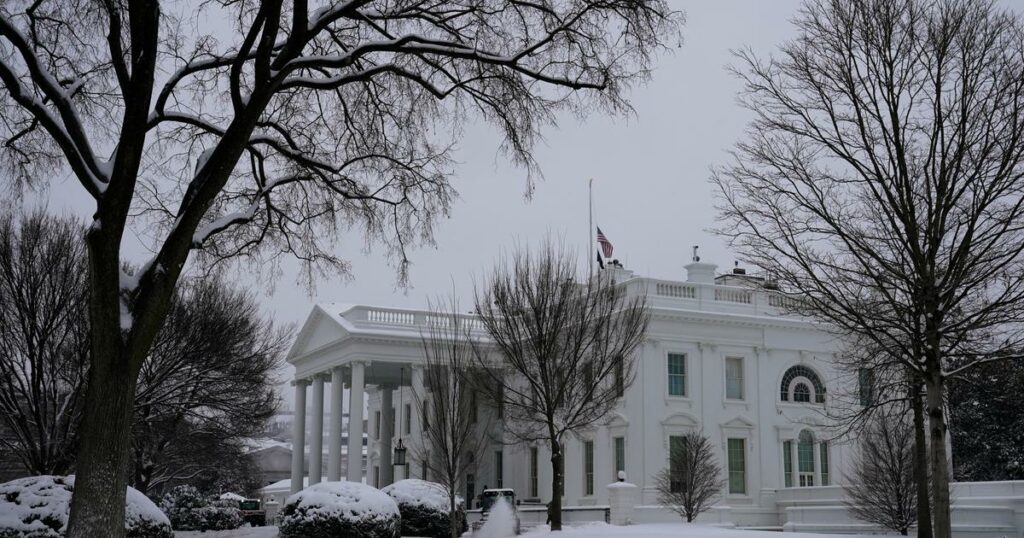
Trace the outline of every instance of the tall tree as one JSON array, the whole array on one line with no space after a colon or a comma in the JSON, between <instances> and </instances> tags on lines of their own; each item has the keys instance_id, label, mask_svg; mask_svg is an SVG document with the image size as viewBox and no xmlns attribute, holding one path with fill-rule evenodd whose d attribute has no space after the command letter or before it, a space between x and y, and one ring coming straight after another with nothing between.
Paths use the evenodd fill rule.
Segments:
<instances>
[{"instance_id":1,"label":"tall tree","mask_svg":"<svg viewBox=\"0 0 1024 538\"><path fill-rule=\"evenodd\" d=\"M74 220L48 216L39 211L23 216L7 210L0 215L0 423L9 435L0 435L0 450L18 459L20 468L31 474L66 474L73 468L77 432L88 362L88 334L86 276L83 271L86 247L77 239L81 228Z\"/></svg>"},{"instance_id":2,"label":"tall tree","mask_svg":"<svg viewBox=\"0 0 1024 538\"><path fill-rule=\"evenodd\" d=\"M457 487L463 483L468 473L474 473L490 441L492 414L479 409L480 402L484 400L475 396L476 387L471 380L475 349L471 341L470 322L461 314L456 301L452 298L451 309L436 311L432 316L434 321L423 336L423 343L425 363L424 382L425 394L413 394L417 409L424 418L423 425L422 452L417 455L436 482L446 487L449 501L449 526L451 538L455 538L462 533L461 511L456 509ZM465 502L472 504L471 498Z\"/></svg>"},{"instance_id":3,"label":"tall tree","mask_svg":"<svg viewBox=\"0 0 1024 538\"><path fill-rule=\"evenodd\" d=\"M290 331L277 328L271 320L263 315L251 293L233 289L219 278L204 281L188 279L176 294L169 314L141 371L134 406L136 410L132 439L131 485L144 493L160 492L166 487L204 475L215 475L222 464L215 455L239 458L246 440L259 436L278 407L277 374L290 338Z\"/></svg>"},{"instance_id":4,"label":"tall tree","mask_svg":"<svg viewBox=\"0 0 1024 538\"><path fill-rule=\"evenodd\" d=\"M262 315L252 294L233 289L218 277L203 281L190 279L176 292L169 315L145 361L135 395L130 485L146 493L183 480L216 473L224 463L217 458L238 458L244 440L260 435L277 406L275 376L290 335ZM0 422L8 435L0 436L0 444L18 458L22 471L34 474L67 474L75 469L75 448L88 369L86 249L79 239L83 228L76 219L52 217L39 211L25 216L8 211L0 215L0 378Z\"/></svg>"},{"instance_id":5,"label":"tall tree","mask_svg":"<svg viewBox=\"0 0 1024 538\"><path fill-rule=\"evenodd\" d=\"M1019 358L1024 340L1024 125L1024 31L1019 17L987 0L809 0L796 19L798 37L782 46L779 56L763 62L750 51L739 53L744 102L755 116L747 138L736 145L733 163L717 169L712 178L721 190L722 232L753 263L776 276L785 290L800 298L795 309L889 352L924 384L929 429L928 444L935 537L949 538L951 531L945 395L948 380L981 363Z\"/></svg>"},{"instance_id":6,"label":"tall tree","mask_svg":"<svg viewBox=\"0 0 1024 538\"><path fill-rule=\"evenodd\" d=\"M625 0L440 2L357 0L312 3L307 0L217 0L198 4L165 0L9 0L0 6L0 161L15 182L29 182L39 171L66 166L95 205L92 223L85 237L89 262L91 365L68 533L72 537L121 536L133 399L140 369L170 307L177 282L193 251L209 262L239 257L275 263L287 254L299 258L309 279L329 271L345 273L347 263L332 250L338 234L361 228L368 242L383 243L405 277L407 246L430 241L434 219L447 213L451 196L451 150L465 120L474 114L502 130L511 160L532 167L531 146L558 110L627 112L626 88L648 76L653 55L678 36L680 17L664 0ZM144 236L154 255L132 275L123 274L122 241L126 233Z\"/></svg>"},{"instance_id":7,"label":"tall tree","mask_svg":"<svg viewBox=\"0 0 1024 538\"><path fill-rule=\"evenodd\" d=\"M644 296L627 296L627 290L604 272L578 282L576 260L549 242L535 255L524 249L517 250L510 259L499 263L476 294L476 309L488 340L475 342L479 390L503 410L505 432L521 443L545 442L551 452L552 476L552 498L548 508L552 530L561 530L561 499L564 489L564 456L561 445L569 434L577 433L605 418L615 407L635 377L636 352L645 339L649 317Z\"/></svg>"}]
</instances>

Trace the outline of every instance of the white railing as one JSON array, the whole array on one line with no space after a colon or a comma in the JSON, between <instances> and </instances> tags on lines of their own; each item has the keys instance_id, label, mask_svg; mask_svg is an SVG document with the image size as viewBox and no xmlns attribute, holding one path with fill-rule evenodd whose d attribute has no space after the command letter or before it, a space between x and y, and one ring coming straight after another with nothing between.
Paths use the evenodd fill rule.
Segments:
<instances>
[{"instance_id":1,"label":"white railing","mask_svg":"<svg viewBox=\"0 0 1024 538\"><path fill-rule=\"evenodd\" d=\"M751 290L723 287L714 287L714 297L715 301L745 304L752 304L754 292Z\"/></svg>"},{"instance_id":2,"label":"white railing","mask_svg":"<svg viewBox=\"0 0 1024 538\"><path fill-rule=\"evenodd\" d=\"M366 313L367 315L367 321L379 323L403 325L416 325L415 314L411 312L379 309L368 309Z\"/></svg>"},{"instance_id":3,"label":"white railing","mask_svg":"<svg viewBox=\"0 0 1024 538\"><path fill-rule=\"evenodd\" d=\"M697 298L697 289L692 285L675 283L661 282L656 282L655 291L656 295L669 297L693 299Z\"/></svg>"}]
</instances>

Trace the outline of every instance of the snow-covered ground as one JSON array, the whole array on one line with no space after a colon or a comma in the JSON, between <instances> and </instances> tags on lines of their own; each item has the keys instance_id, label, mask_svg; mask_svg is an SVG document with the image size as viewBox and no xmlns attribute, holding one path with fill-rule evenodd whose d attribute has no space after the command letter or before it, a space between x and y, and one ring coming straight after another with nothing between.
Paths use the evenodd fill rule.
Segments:
<instances>
[{"instance_id":1,"label":"snow-covered ground","mask_svg":"<svg viewBox=\"0 0 1024 538\"><path fill-rule=\"evenodd\" d=\"M664 538L778 538L781 533L761 531L726 529L701 525L677 524L647 524L627 526L613 526L601 523L595 523L566 528L560 533L552 533L545 525L523 533L519 538ZM176 532L176 538L274 538L278 535L276 527L261 527L215 532ZM800 533L787 535L802 538L864 538L857 535L829 535ZM474 538L496 538L503 537L505 533L498 533L494 536L487 536L480 532L476 535L466 534Z\"/></svg>"}]
</instances>

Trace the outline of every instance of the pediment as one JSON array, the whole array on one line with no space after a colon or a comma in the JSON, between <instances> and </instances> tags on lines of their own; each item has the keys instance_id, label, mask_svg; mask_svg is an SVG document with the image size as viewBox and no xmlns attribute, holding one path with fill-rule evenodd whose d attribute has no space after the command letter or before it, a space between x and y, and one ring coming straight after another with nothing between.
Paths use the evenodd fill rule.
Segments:
<instances>
[{"instance_id":1,"label":"pediment","mask_svg":"<svg viewBox=\"0 0 1024 538\"><path fill-rule=\"evenodd\" d=\"M661 421L663 426L677 427L692 428L696 428L700 422L694 416L688 413L678 412L670 415Z\"/></svg>"},{"instance_id":2,"label":"pediment","mask_svg":"<svg viewBox=\"0 0 1024 538\"><path fill-rule=\"evenodd\" d=\"M300 330L294 343L288 353L287 358L288 362L294 362L294 359L339 340L346 336L348 332L333 316L323 310L320 305L315 305Z\"/></svg>"},{"instance_id":3,"label":"pediment","mask_svg":"<svg viewBox=\"0 0 1024 538\"><path fill-rule=\"evenodd\" d=\"M753 429L756 425L750 420L742 416L738 416L726 422L721 424L721 428L740 429Z\"/></svg>"}]
</instances>

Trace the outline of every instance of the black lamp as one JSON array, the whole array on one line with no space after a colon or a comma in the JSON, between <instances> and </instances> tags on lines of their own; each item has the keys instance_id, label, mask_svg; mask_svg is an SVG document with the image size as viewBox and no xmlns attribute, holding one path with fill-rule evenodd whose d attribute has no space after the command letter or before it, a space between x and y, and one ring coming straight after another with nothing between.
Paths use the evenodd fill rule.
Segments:
<instances>
[{"instance_id":1,"label":"black lamp","mask_svg":"<svg viewBox=\"0 0 1024 538\"><path fill-rule=\"evenodd\" d=\"M399 438L397 443L394 448L393 458L392 462L393 466L402 466L406 465L406 454L407 450L403 443L401 436L403 429L402 417L404 408L402 402L402 387L404 383L404 368L401 368L399 389L400 401L397 409L398 417Z\"/></svg>"}]
</instances>

